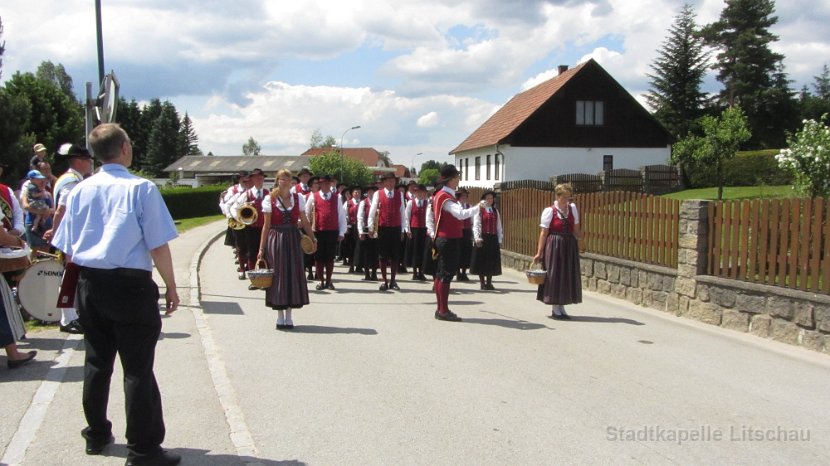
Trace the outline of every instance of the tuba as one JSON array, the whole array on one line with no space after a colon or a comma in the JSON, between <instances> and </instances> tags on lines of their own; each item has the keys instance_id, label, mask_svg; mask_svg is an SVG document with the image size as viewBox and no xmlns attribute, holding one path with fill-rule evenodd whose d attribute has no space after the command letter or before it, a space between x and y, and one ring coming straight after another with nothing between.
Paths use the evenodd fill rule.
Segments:
<instances>
[{"instance_id":1,"label":"tuba","mask_svg":"<svg viewBox=\"0 0 830 466\"><path fill-rule=\"evenodd\" d=\"M250 202L246 202L240 206L238 211L236 220L244 226L251 225L257 221L258 217L258 213L254 205Z\"/></svg>"}]
</instances>

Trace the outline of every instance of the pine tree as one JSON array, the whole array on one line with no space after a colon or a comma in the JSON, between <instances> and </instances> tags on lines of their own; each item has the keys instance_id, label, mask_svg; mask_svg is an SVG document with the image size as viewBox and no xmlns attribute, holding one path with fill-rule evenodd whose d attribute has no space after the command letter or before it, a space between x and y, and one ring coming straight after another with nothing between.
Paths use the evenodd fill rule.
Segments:
<instances>
[{"instance_id":1,"label":"pine tree","mask_svg":"<svg viewBox=\"0 0 830 466\"><path fill-rule=\"evenodd\" d=\"M691 131L695 121L702 116L702 110L707 101L706 93L701 91L701 85L708 66L709 54L703 51L703 42L697 34L694 8L686 3L668 31L668 38L664 40L657 58L651 67L655 74L649 74L651 89L646 98L656 117L673 135L679 138L685 136Z\"/></svg>"},{"instance_id":2,"label":"pine tree","mask_svg":"<svg viewBox=\"0 0 830 466\"><path fill-rule=\"evenodd\" d=\"M740 106L746 114L753 137L748 144L754 147L779 147L785 143L785 132L794 128L797 122L793 96L783 65L784 55L771 51L770 44L778 40L777 36L771 33L770 29L779 19L773 15L775 8L773 0L726 0L726 6L722 12L719 20L703 28L702 35L708 44L719 50L714 67L718 72L717 79L726 86L720 94L721 104L732 106Z\"/></svg>"},{"instance_id":3,"label":"pine tree","mask_svg":"<svg viewBox=\"0 0 830 466\"><path fill-rule=\"evenodd\" d=\"M204 155L198 146L198 137L187 112L181 122L180 127L180 142L179 155L183 156L186 155Z\"/></svg>"},{"instance_id":4,"label":"pine tree","mask_svg":"<svg viewBox=\"0 0 830 466\"><path fill-rule=\"evenodd\" d=\"M261 147L253 137L251 136L247 142L242 146L242 156L259 156L261 151Z\"/></svg>"},{"instance_id":5,"label":"pine tree","mask_svg":"<svg viewBox=\"0 0 830 466\"><path fill-rule=\"evenodd\" d=\"M145 161L141 169L152 176L160 176L165 168L179 158L177 152L180 127L179 118L174 106L168 102L164 102L161 106L161 111L157 119L153 122L152 129L149 136Z\"/></svg>"}]
</instances>

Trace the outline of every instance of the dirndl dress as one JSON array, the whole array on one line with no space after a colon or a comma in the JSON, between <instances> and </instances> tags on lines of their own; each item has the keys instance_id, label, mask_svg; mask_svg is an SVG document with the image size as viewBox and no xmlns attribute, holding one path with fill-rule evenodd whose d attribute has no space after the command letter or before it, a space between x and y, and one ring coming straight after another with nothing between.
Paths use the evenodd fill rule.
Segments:
<instances>
[{"instance_id":1,"label":"dirndl dress","mask_svg":"<svg viewBox=\"0 0 830 466\"><path fill-rule=\"evenodd\" d=\"M267 238L265 259L268 267L274 269L274 274L271 286L266 289L266 305L276 310L295 309L309 304L309 299L306 279L304 269L304 255L300 246L300 232L296 225L299 218L299 204L296 193L294 199L294 204L290 209L278 208L272 205L272 223L269 229Z\"/></svg>"},{"instance_id":2,"label":"dirndl dress","mask_svg":"<svg viewBox=\"0 0 830 466\"><path fill-rule=\"evenodd\" d=\"M501 253L497 234L482 234L482 246L473 248L469 272L474 275L491 276L497 276L502 274L501 261Z\"/></svg>"},{"instance_id":3,"label":"dirndl dress","mask_svg":"<svg viewBox=\"0 0 830 466\"><path fill-rule=\"evenodd\" d=\"M577 239L573 234L569 219L574 217L569 205L569 215L563 217L556 207L553 207L554 214L549 229L549 233L545 241L545 247L542 267L546 271L545 282L538 287L537 296L538 300L550 305L565 305L582 303L582 290L579 251Z\"/></svg>"}]
</instances>

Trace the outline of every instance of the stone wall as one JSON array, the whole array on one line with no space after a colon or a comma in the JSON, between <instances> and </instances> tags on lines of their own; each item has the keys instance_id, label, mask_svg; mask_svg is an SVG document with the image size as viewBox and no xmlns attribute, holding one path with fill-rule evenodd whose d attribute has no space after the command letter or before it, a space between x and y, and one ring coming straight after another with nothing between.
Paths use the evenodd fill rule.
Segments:
<instances>
[{"instance_id":1,"label":"stone wall","mask_svg":"<svg viewBox=\"0 0 830 466\"><path fill-rule=\"evenodd\" d=\"M708 201L684 201L680 211L678 267L674 269L587 253L581 255L582 281L583 289L613 296L636 304L726 328L803 347L830 354L830 296L703 275L707 268ZM530 258L507 251L502 251L503 266L526 271L530 266Z\"/></svg>"}]
</instances>

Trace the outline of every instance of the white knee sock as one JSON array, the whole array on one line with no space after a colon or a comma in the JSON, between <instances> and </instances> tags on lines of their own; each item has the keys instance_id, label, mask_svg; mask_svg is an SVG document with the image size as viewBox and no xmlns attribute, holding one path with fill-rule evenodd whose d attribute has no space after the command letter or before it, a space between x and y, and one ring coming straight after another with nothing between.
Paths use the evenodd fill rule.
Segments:
<instances>
[{"instance_id":1,"label":"white knee sock","mask_svg":"<svg viewBox=\"0 0 830 466\"><path fill-rule=\"evenodd\" d=\"M284 324L285 320L285 314L283 310L278 310L278 316L277 323L281 325Z\"/></svg>"},{"instance_id":2,"label":"white knee sock","mask_svg":"<svg viewBox=\"0 0 830 466\"><path fill-rule=\"evenodd\" d=\"M61 319L60 324L64 326L68 325L71 322L78 319L77 311L73 308L60 308L61 312Z\"/></svg>"},{"instance_id":3,"label":"white knee sock","mask_svg":"<svg viewBox=\"0 0 830 466\"><path fill-rule=\"evenodd\" d=\"M286 319L285 317L286 323L293 323L292 318L292 309L290 308L289 307L286 311Z\"/></svg>"}]
</instances>

